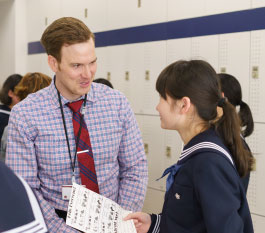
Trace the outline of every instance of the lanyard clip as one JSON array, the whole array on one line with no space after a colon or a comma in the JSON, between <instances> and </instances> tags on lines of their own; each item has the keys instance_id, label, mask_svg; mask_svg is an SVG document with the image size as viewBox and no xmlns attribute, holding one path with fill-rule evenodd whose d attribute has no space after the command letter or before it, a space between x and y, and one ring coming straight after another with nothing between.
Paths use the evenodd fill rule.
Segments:
<instances>
[{"instance_id":1,"label":"lanyard clip","mask_svg":"<svg viewBox=\"0 0 265 233\"><path fill-rule=\"evenodd\" d=\"M74 172L73 171L72 178L72 184L76 183L75 176Z\"/></svg>"},{"instance_id":2,"label":"lanyard clip","mask_svg":"<svg viewBox=\"0 0 265 233\"><path fill-rule=\"evenodd\" d=\"M80 112L83 116L85 113L85 106L82 106Z\"/></svg>"}]
</instances>

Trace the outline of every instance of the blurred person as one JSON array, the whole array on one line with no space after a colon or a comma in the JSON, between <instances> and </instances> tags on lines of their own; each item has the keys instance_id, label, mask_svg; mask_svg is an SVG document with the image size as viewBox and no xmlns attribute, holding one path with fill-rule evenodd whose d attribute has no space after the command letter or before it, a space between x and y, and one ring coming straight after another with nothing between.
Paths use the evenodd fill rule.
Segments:
<instances>
[{"instance_id":1,"label":"blurred person","mask_svg":"<svg viewBox=\"0 0 265 233\"><path fill-rule=\"evenodd\" d=\"M0 92L0 100L2 104L1 106L0 104L0 140L2 137L2 135L5 127L7 126L9 118L10 112L12 108L15 104L19 102L19 100L15 94L14 95L14 90L15 86L19 83L22 78L22 76L18 74L12 74L14 75L10 75L5 81ZM1 145L1 141L0 143Z\"/></svg>"},{"instance_id":2,"label":"blurred person","mask_svg":"<svg viewBox=\"0 0 265 233\"><path fill-rule=\"evenodd\" d=\"M233 76L229 74L221 73L217 75L220 79L221 85L221 89L224 94L224 95L234 107L239 107L239 111L238 113L240 121L242 139L246 148L250 151L250 149L248 145L245 140L245 136L246 137L250 136L253 132L254 128L254 123L252 114L250 109L247 103L245 103L242 99L242 91L241 86L238 80ZM247 192L250 176L250 172L253 168L249 168L249 171L242 179L243 184L245 188L246 193ZM250 152L250 156L253 157L251 153Z\"/></svg>"},{"instance_id":3,"label":"blurred person","mask_svg":"<svg viewBox=\"0 0 265 233\"><path fill-rule=\"evenodd\" d=\"M34 93L40 90L41 89L46 87L50 85L52 79L48 76L44 74L36 72L34 73L27 73L15 87L12 93L15 97L16 99L16 103L26 98L30 93ZM0 156L2 161L6 160L5 159L7 140L8 126L6 126L3 132L2 139L1 137Z\"/></svg>"},{"instance_id":4,"label":"blurred person","mask_svg":"<svg viewBox=\"0 0 265 233\"><path fill-rule=\"evenodd\" d=\"M109 86L110 88L114 88L113 87L112 83L108 80L103 78L96 78L98 79L94 79L93 82L99 83Z\"/></svg>"},{"instance_id":5,"label":"blurred person","mask_svg":"<svg viewBox=\"0 0 265 233\"><path fill-rule=\"evenodd\" d=\"M6 159L6 163L26 180L36 193L45 217L49 232L79 232L65 224L69 200L68 194L72 183L78 183L113 200L127 210L138 211L142 209L147 183L147 163L140 131L133 112L128 101L124 95L117 90L92 82L97 69L97 57L95 51L95 36L82 21L71 17L65 17L57 20L47 27L42 36L41 41L48 55L48 64L55 74L52 82L49 87L29 96L13 108L10 118Z\"/></svg>"},{"instance_id":6,"label":"blurred person","mask_svg":"<svg viewBox=\"0 0 265 233\"><path fill-rule=\"evenodd\" d=\"M160 73L156 83L156 88L160 95L160 100L156 108L160 116L162 129L176 130L182 138L184 147L177 163L165 170L162 177L168 174L167 180L166 191L162 213L158 215L138 212L129 214L124 220L133 219L138 233L181 233L200 233L204 232L225 233L254 233L252 221L245 193L240 178L248 173L253 161L249 155L249 151L245 149L240 134L240 126L237 114L234 107L222 95L216 72L207 62L199 60L173 62ZM217 106L223 109L223 115L219 117L217 111Z\"/></svg>"},{"instance_id":7,"label":"blurred person","mask_svg":"<svg viewBox=\"0 0 265 233\"><path fill-rule=\"evenodd\" d=\"M29 186L22 177L16 175L0 160L0 188L1 186L0 193L0 232L25 233L43 233L48 232L41 210L35 195Z\"/></svg>"}]
</instances>

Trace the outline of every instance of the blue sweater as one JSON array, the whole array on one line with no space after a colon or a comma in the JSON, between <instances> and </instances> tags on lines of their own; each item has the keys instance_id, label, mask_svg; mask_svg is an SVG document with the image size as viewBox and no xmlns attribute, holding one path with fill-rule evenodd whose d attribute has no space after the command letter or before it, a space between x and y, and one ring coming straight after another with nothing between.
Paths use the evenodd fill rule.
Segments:
<instances>
[{"instance_id":1,"label":"blue sweater","mask_svg":"<svg viewBox=\"0 0 265 233\"><path fill-rule=\"evenodd\" d=\"M148 233L153 233L157 232L164 233L252 233L254 232L250 213L244 189L232 159L227 149L212 128L196 136L185 146L178 162L181 166L174 177L174 181L170 188L166 194L162 214L158 215L151 215L152 223Z\"/></svg>"}]
</instances>

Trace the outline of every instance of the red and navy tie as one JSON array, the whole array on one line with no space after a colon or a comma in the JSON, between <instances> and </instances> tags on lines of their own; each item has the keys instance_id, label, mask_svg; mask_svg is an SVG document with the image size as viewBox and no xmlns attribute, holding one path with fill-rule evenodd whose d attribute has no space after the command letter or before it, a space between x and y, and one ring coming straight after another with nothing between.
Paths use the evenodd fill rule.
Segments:
<instances>
[{"instance_id":1,"label":"red and navy tie","mask_svg":"<svg viewBox=\"0 0 265 233\"><path fill-rule=\"evenodd\" d=\"M86 188L87 188L95 192L99 193L99 189L97 179L94 162L92 149L90 141L89 133L86 125L83 118L82 123L82 125L80 137L77 150L77 156L80 172L81 180L82 184L86 186ZM67 105L73 112L73 126L74 130L75 140L77 140L78 132L79 132L81 116L80 109L82 105L83 101L84 100L80 100L75 102L69 103Z\"/></svg>"}]
</instances>

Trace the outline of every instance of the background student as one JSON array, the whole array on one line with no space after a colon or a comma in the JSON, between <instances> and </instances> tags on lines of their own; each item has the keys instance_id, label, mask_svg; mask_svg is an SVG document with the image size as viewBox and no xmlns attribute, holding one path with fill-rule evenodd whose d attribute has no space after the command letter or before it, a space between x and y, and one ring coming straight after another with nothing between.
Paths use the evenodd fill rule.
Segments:
<instances>
[{"instance_id":1,"label":"background student","mask_svg":"<svg viewBox=\"0 0 265 233\"><path fill-rule=\"evenodd\" d=\"M15 86L19 83L22 78L22 76L18 74L12 74L14 75L10 75L5 81L1 89L0 94L0 102L2 103L0 106L0 140L2 137L2 135L5 127L7 126L9 118L10 112L12 108L15 104L19 102L19 100L15 94L14 95L14 90Z\"/></svg>"},{"instance_id":2,"label":"background student","mask_svg":"<svg viewBox=\"0 0 265 233\"><path fill-rule=\"evenodd\" d=\"M221 85L221 89L225 96L233 106L238 107L239 105L239 111L238 113L240 121L241 129L241 133L244 144L246 148L250 151L250 149L248 145L245 140L245 136L246 137L250 136L253 132L254 128L254 123L252 114L250 109L247 103L245 103L242 99L242 91L241 86L238 80L233 76L229 74L221 73L217 75L220 79ZM242 181L246 191L247 192L249 181L251 168L248 169L250 169L248 173L242 178ZM251 152L249 155L252 156Z\"/></svg>"}]
</instances>

